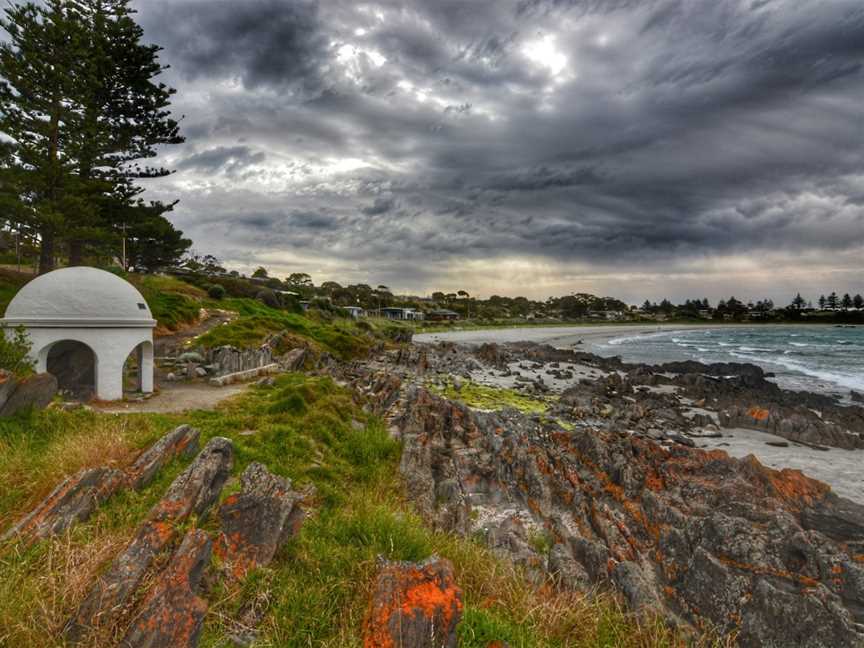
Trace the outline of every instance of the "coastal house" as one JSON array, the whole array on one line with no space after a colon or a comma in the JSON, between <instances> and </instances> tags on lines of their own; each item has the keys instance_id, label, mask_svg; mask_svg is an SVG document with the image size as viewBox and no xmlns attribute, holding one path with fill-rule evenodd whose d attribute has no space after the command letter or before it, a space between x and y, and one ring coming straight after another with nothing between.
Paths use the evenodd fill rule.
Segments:
<instances>
[{"instance_id":1,"label":"coastal house","mask_svg":"<svg viewBox=\"0 0 864 648\"><path fill-rule=\"evenodd\" d=\"M427 315L427 319L434 321L453 321L459 319L459 314L454 311L447 309L437 309L429 312Z\"/></svg>"},{"instance_id":2,"label":"coastal house","mask_svg":"<svg viewBox=\"0 0 864 648\"><path fill-rule=\"evenodd\" d=\"M366 313L364 309L358 306L346 306L342 308L349 316L355 319L358 319L362 317L365 317Z\"/></svg>"},{"instance_id":3,"label":"coastal house","mask_svg":"<svg viewBox=\"0 0 864 648\"><path fill-rule=\"evenodd\" d=\"M114 274L92 267L72 267L55 270L33 279L18 292L8 306L2 324L8 332L17 327L24 327L32 346L30 354L38 372L48 372L57 378L59 388L78 398L96 397L102 400L116 400L123 397L127 360L133 355L137 369L137 390L144 393L152 393L154 384L153 330L156 325L146 300L133 285Z\"/></svg>"},{"instance_id":4,"label":"coastal house","mask_svg":"<svg viewBox=\"0 0 864 648\"><path fill-rule=\"evenodd\" d=\"M398 320L420 320L424 319L424 312L411 308L386 307L380 309L379 312L380 316L387 319Z\"/></svg>"}]
</instances>

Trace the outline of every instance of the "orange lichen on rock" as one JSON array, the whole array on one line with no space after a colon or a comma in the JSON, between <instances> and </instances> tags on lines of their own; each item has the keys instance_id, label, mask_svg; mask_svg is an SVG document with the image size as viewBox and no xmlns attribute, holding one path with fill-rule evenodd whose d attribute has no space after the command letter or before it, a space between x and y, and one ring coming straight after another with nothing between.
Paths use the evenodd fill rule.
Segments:
<instances>
[{"instance_id":1,"label":"orange lichen on rock","mask_svg":"<svg viewBox=\"0 0 864 648\"><path fill-rule=\"evenodd\" d=\"M396 648L404 646L415 648L454 648L457 644L456 628L461 618L463 607L461 589L455 584L451 562L433 557L422 563L393 563L385 564L378 576L364 626L364 647L369 648Z\"/></svg>"},{"instance_id":2,"label":"orange lichen on rock","mask_svg":"<svg viewBox=\"0 0 864 648\"><path fill-rule=\"evenodd\" d=\"M745 571L757 574L771 576L789 581L794 582L806 587L815 587L819 585L819 581L807 576L786 571L774 569L766 566L753 565L741 562L725 556L717 556L718 560L724 564Z\"/></svg>"},{"instance_id":3,"label":"orange lichen on rock","mask_svg":"<svg viewBox=\"0 0 864 648\"><path fill-rule=\"evenodd\" d=\"M748 411L748 415L756 421L760 422L764 422L768 420L770 416L770 412L768 409L757 407L751 407Z\"/></svg>"}]
</instances>

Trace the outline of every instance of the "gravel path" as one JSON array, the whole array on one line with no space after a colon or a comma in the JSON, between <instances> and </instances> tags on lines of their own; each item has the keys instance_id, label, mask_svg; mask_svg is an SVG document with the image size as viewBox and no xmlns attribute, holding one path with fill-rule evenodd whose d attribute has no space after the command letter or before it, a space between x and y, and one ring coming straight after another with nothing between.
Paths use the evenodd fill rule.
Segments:
<instances>
[{"instance_id":1,"label":"gravel path","mask_svg":"<svg viewBox=\"0 0 864 648\"><path fill-rule=\"evenodd\" d=\"M249 384L234 384L222 387L217 387L202 383L192 383L190 384L177 384L162 388L160 392L148 400L137 402L119 402L111 403L103 407L95 406L100 411L110 413L172 413L198 409L203 410L213 409L221 402L244 391Z\"/></svg>"}]
</instances>

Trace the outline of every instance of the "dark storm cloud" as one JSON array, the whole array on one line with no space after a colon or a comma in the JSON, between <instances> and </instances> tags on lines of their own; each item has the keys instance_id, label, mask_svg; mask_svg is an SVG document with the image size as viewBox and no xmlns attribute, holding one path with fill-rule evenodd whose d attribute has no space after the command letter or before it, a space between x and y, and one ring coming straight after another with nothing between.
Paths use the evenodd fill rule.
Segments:
<instances>
[{"instance_id":1,"label":"dark storm cloud","mask_svg":"<svg viewBox=\"0 0 864 648\"><path fill-rule=\"evenodd\" d=\"M181 199L176 218L200 246L250 266L260 258L291 265L290 259L314 259L336 277L362 266L389 283L417 286L445 268L483 261L493 268L502 259L541 259L562 268L574 263L653 273L710 257L758 259L782 252L788 260L821 258L820 273L864 246L864 72L864 7L859 0L798 1L794 0L441 0L437 1L261 0L248 1L150 0L138 4L147 36L165 47L164 60L174 66L170 80L178 86L177 111L186 114L187 150L168 161L181 172L151 189Z\"/></svg>"},{"instance_id":2,"label":"dark storm cloud","mask_svg":"<svg viewBox=\"0 0 864 648\"><path fill-rule=\"evenodd\" d=\"M267 158L263 152L255 152L247 146L239 146L227 147L219 146L192 155L179 161L176 165L178 170L193 170L208 173L215 173L221 171L231 174L235 173L250 165L261 163Z\"/></svg>"},{"instance_id":3,"label":"dark storm cloud","mask_svg":"<svg viewBox=\"0 0 864 648\"><path fill-rule=\"evenodd\" d=\"M308 0L154 0L141 8L145 28L171 53L171 62L184 78L194 80L202 77L212 79L239 78L248 89L266 85L298 85L308 88L318 87L321 82L320 74L327 61L327 41L319 21L317 2Z\"/></svg>"}]
</instances>

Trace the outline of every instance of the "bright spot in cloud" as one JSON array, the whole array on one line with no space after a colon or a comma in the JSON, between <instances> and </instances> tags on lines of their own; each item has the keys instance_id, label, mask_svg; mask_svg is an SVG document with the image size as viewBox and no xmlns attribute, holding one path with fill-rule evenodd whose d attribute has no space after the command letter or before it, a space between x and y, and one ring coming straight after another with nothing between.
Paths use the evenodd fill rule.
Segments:
<instances>
[{"instance_id":1,"label":"bright spot in cloud","mask_svg":"<svg viewBox=\"0 0 864 648\"><path fill-rule=\"evenodd\" d=\"M551 35L546 35L536 40L528 42L523 46L522 51L526 58L536 65L549 71L553 77L559 76L566 69L568 62L567 57L557 48L555 36Z\"/></svg>"}]
</instances>

